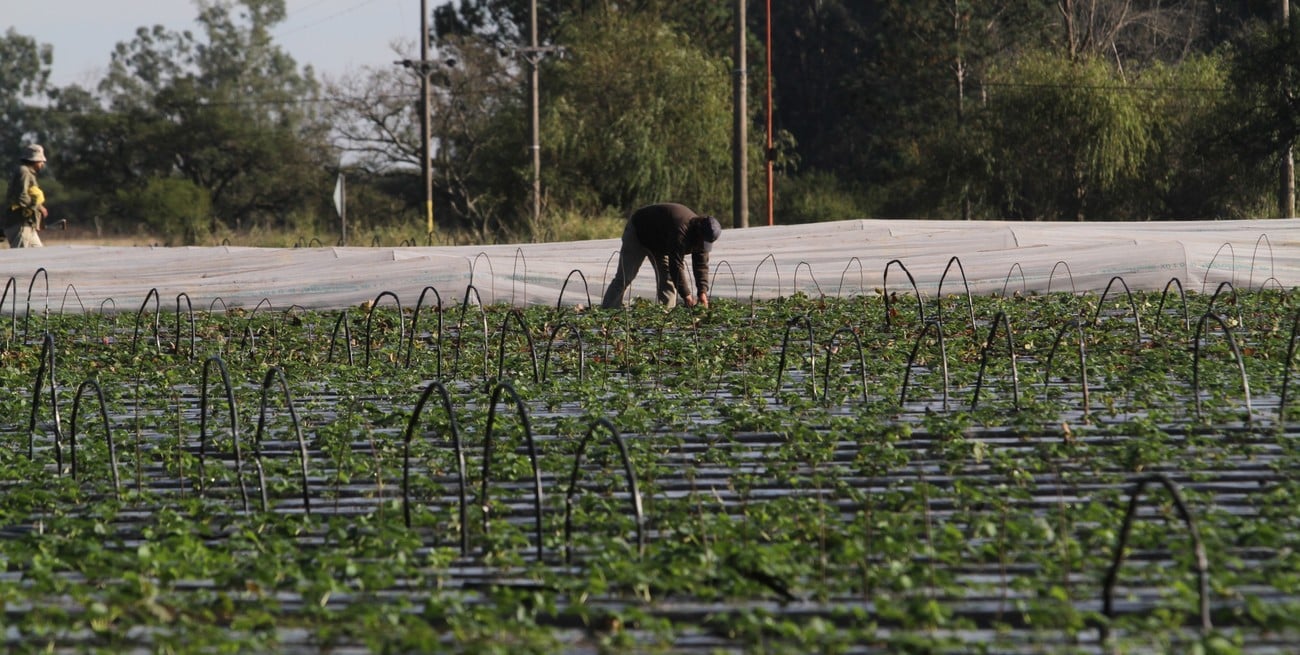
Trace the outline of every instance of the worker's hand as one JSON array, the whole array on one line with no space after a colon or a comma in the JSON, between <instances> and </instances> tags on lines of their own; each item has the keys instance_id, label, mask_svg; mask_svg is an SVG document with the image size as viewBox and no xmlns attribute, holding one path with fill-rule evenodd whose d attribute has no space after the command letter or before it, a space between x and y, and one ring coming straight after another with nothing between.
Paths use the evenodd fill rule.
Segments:
<instances>
[{"instance_id":1,"label":"worker's hand","mask_svg":"<svg viewBox=\"0 0 1300 655\"><path fill-rule=\"evenodd\" d=\"M703 307L707 309L709 306L709 300L707 292L701 292L699 295L699 304Z\"/></svg>"},{"instance_id":2,"label":"worker's hand","mask_svg":"<svg viewBox=\"0 0 1300 655\"><path fill-rule=\"evenodd\" d=\"M39 208L41 215L42 213L42 218L44 218L48 217L48 208L43 205L42 204Z\"/></svg>"},{"instance_id":3,"label":"worker's hand","mask_svg":"<svg viewBox=\"0 0 1300 655\"><path fill-rule=\"evenodd\" d=\"M692 307L692 308L696 306L698 301L696 300L695 296L691 295L687 295L684 299L685 303L688 307Z\"/></svg>"}]
</instances>

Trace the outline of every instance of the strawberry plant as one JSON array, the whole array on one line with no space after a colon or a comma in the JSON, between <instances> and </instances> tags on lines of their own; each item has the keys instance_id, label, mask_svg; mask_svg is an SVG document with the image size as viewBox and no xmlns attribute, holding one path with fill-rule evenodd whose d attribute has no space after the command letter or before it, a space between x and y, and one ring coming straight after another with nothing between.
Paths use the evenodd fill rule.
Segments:
<instances>
[{"instance_id":1,"label":"strawberry plant","mask_svg":"<svg viewBox=\"0 0 1300 655\"><path fill-rule=\"evenodd\" d=\"M805 652L1094 652L1104 628L1118 649L1265 653L1277 635L1300 640L1290 619L1299 605L1295 411L1282 400L1294 371L1294 293L1221 289L1213 296L1132 292L1115 280L1109 294L936 298L892 282L888 294L833 298L803 294L749 304L716 297L710 310L674 310L638 301L622 312L485 304L471 286L464 302L406 303L386 293L362 311L182 304L168 317L154 294L117 302L123 310L20 318L0 359L0 486L0 588L11 650L300 650L544 652L579 650ZM1180 520L1167 498L1143 505L1127 545L1113 616L1100 612L1103 579L1117 548L1131 481L1154 472L1176 483L1200 528L1210 577L1211 631L1190 628L1198 599L1185 548L1168 540ZM622 440L582 438L598 422ZM415 407L434 381L439 406Z\"/></svg>"}]
</instances>

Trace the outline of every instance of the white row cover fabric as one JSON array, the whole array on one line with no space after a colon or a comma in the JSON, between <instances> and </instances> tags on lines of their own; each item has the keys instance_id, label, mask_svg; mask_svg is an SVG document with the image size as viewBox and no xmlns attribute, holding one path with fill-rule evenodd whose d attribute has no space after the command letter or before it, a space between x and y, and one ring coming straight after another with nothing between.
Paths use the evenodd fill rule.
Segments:
<instances>
[{"instance_id":1,"label":"white row cover fabric","mask_svg":"<svg viewBox=\"0 0 1300 655\"><path fill-rule=\"evenodd\" d=\"M925 297L969 291L975 295L1059 292L1099 292L1122 281L1129 290L1163 290L1175 279L1189 293L1214 293L1225 281L1238 291L1276 285L1288 289L1300 283L1300 219L1281 220L1082 223L977 222L910 220L851 220L817 224L726 229L712 252L713 299L769 299L796 294L840 296L911 291L912 284ZM97 312L138 311L153 291L165 310L184 295L195 310L245 307L335 309L376 300L387 291L408 307L425 293L425 307L435 304L434 288L446 307L469 299L481 303L598 305L616 264L619 239L558 243L451 247L352 247L275 249L242 247L136 247L60 246L52 236L44 249L12 249L0 255L0 274L9 279L3 311ZM631 287L631 296L654 299L654 274L647 263Z\"/></svg>"}]
</instances>

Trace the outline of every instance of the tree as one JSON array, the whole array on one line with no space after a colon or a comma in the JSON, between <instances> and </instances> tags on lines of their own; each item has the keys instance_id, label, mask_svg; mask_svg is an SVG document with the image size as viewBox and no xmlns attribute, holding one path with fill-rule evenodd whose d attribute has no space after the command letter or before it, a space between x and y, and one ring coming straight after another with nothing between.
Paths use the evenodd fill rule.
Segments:
<instances>
[{"instance_id":1,"label":"tree","mask_svg":"<svg viewBox=\"0 0 1300 655\"><path fill-rule=\"evenodd\" d=\"M553 202L577 211L591 213L611 208L624 212L640 204L678 198L724 214L730 206L730 74L723 62L709 57L686 38L647 16L611 14L572 24L563 33L564 41L572 56L550 67L544 135L549 163L542 167Z\"/></svg>"},{"instance_id":2,"label":"tree","mask_svg":"<svg viewBox=\"0 0 1300 655\"><path fill-rule=\"evenodd\" d=\"M368 201L350 203L348 219L354 230L414 222L423 215L414 212L424 202L424 193L414 182L420 166L418 83L408 80L410 74L395 67L380 69L367 68L326 82L326 94L336 99L324 107L323 119L332 126L332 140L347 162L345 167L350 179L349 195L366 194ZM445 214L439 207L435 212L438 230L445 227ZM380 186L384 187L380 193L371 192Z\"/></svg>"},{"instance_id":3,"label":"tree","mask_svg":"<svg viewBox=\"0 0 1300 655\"><path fill-rule=\"evenodd\" d=\"M1176 65L1157 65L1143 71L1133 90L1143 104L1142 113L1148 117L1152 146L1140 171L1114 195L1128 200L1128 206L1115 213L1125 216L1168 219L1243 218L1258 214L1269 187L1269 179L1259 164L1246 157L1230 131L1222 128L1235 122L1229 79L1231 61L1221 54L1191 56Z\"/></svg>"},{"instance_id":4,"label":"tree","mask_svg":"<svg viewBox=\"0 0 1300 655\"><path fill-rule=\"evenodd\" d=\"M855 171L851 176L869 176L877 179L872 136L877 130L879 115L877 107L890 104L896 87L880 83L880 76L872 69L880 53L873 30L881 21L881 3L807 0L773 3L774 54L772 63L777 128L789 130L800 145L800 160L807 168L824 171Z\"/></svg>"},{"instance_id":5,"label":"tree","mask_svg":"<svg viewBox=\"0 0 1300 655\"><path fill-rule=\"evenodd\" d=\"M436 174L447 194L448 202L481 242L496 236L525 237L529 230L521 210L526 196L522 156L526 135L522 75L498 51L473 38L454 38L444 42L444 50L458 62L443 75L439 92L432 100L432 132L438 142L434 157Z\"/></svg>"},{"instance_id":6,"label":"tree","mask_svg":"<svg viewBox=\"0 0 1300 655\"><path fill-rule=\"evenodd\" d=\"M1145 66L1158 61L1176 63L1193 54L1201 53L1208 46L1207 37L1212 33L1213 23L1222 11L1221 3L1208 0L1057 0L1066 52L1070 58L1097 56L1110 59L1121 72L1134 66Z\"/></svg>"},{"instance_id":7,"label":"tree","mask_svg":"<svg viewBox=\"0 0 1300 655\"><path fill-rule=\"evenodd\" d=\"M176 178L152 178L140 190L119 190L116 196L116 206L141 218L143 224L155 234L162 237L166 246L199 243L208 236L211 205L207 192L188 180Z\"/></svg>"},{"instance_id":8,"label":"tree","mask_svg":"<svg viewBox=\"0 0 1300 655\"><path fill-rule=\"evenodd\" d=\"M543 61L543 178L547 211L584 213L625 212L636 204L677 197L723 210L729 205L730 81L727 67L661 19L660 10L671 10L686 21L678 3L642 2L624 12L578 3L551 3L544 20L559 22L552 33L569 55ZM546 227L528 222L531 171L527 165L527 110L520 62L516 55L527 19L527 2L468 0L439 8L435 16L439 60L456 59L457 65L433 75L432 113L436 183L446 222L470 230L478 239L539 237ZM335 90L348 98L333 121L360 166L372 171L415 168L419 163L417 76L374 71L370 80L348 79Z\"/></svg>"},{"instance_id":9,"label":"tree","mask_svg":"<svg viewBox=\"0 0 1300 655\"><path fill-rule=\"evenodd\" d=\"M714 56L725 56L731 51L732 11L730 3L713 0L553 0L542 2L531 0L460 0L441 5L433 10L433 37L439 42L452 37L472 37L504 53L510 53L520 46L528 44L530 8L536 8L540 40L546 42L570 23L598 16L649 16L678 33L688 35L693 43Z\"/></svg>"},{"instance_id":10,"label":"tree","mask_svg":"<svg viewBox=\"0 0 1300 655\"><path fill-rule=\"evenodd\" d=\"M540 45L562 45L570 56L567 61L543 60L543 177L547 208L559 211L625 211L634 200L673 186L688 196L699 193L699 185L667 182L663 161L665 150L683 159L683 170L697 171L699 146L716 147L716 98L669 79L683 66L726 89L730 79L719 67L731 49L731 7L712 0L656 0L616 1L566 0L537 4ZM452 170L472 151L484 166L459 167L459 171L475 170L471 176L447 180L453 199L468 200L470 184L492 186L493 192L477 194L488 202L503 227L524 228L536 238L542 227L521 221L530 200L531 173L525 167L527 117L521 73L525 71L520 48L529 44L529 0L464 0L435 10L434 37L443 46L468 51L496 51L505 70L479 68L502 81L489 83L496 95L489 121L475 118L473 129L458 129L457 137L439 142ZM679 109L656 110L647 93L662 93L661 98L702 99L697 116L708 117L697 125L685 120ZM653 89L640 88L632 79L645 73ZM618 83L611 88L599 75L612 72ZM604 161L595 152L603 145L610 150ZM487 213L473 219L479 226L488 223ZM593 105L604 107L597 115L587 112ZM713 185L713 172L702 179ZM465 115L452 108L451 116Z\"/></svg>"},{"instance_id":11,"label":"tree","mask_svg":"<svg viewBox=\"0 0 1300 655\"><path fill-rule=\"evenodd\" d=\"M1009 66L992 71L988 103L981 107L977 119L986 144L978 149L987 159L989 198L1003 217L1038 220L1084 220L1090 217L1113 219L1120 217L1094 214L1095 199L1111 195L1142 168L1151 146L1148 118L1130 88L1106 63L1093 58L1073 62L1045 53L1018 59Z\"/></svg>"},{"instance_id":12,"label":"tree","mask_svg":"<svg viewBox=\"0 0 1300 655\"><path fill-rule=\"evenodd\" d=\"M1231 137L1238 145L1245 162L1254 168L1277 171L1300 137L1300 62L1300 15L1292 13L1288 23L1280 26L1272 22L1256 21L1234 41L1234 63L1231 75L1232 105ZM1288 181L1278 191L1280 196L1290 196L1293 192L1294 179Z\"/></svg>"},{"instance_id":13,"label":"tree","mask_svg":"<svg viewBox=\"0 0 1300 655\"><path fill-rule=\"evenodd\" d=\"M52 62L52 48L48 45L38 45L35 39L19 34L11 26L0 39L0 140L5 152L16 151L21 144L40 139L39 120L39 109L32 106L31 102L48 91L48 79Z\"/></svg>"},{"instance_id":14,"label":"tree","mask_svg":"<svg viewBox=\"0 0 1300 655\"><path fill-rule=\"evenodd\" d=\"M861 88L862 101L856 117L868 132L859 148L869 159L857 167L868 174L880 212L901 216L949 216L974 219L986 173L977 135L971 133L971 119L984 99L990 68L1048 40L1051 15L1042 3L1010 2L967 2L960 0L927 0L907 3L881 3L878 29L870 34L874 57L863 82L848 82L849 88Z\"/></svg>"},{"instance_id":15,"label":"tree","mask_svg":"<svg viewBox=\"0 0 1300 655\"><path fill-rule=\"evenodd\" d=\"M117 45L107 75L99 87L110 111L89 113L79 118L81 133L91 135L70 171L85 187L103 189L103 197L115 197L119 188L144 188L151 179L181 176L203 190L211 200L215 222L228 228L262 222L284 228L295 214L314 209L316 199L326 196L329 180L325 173L328 157L325 126L317 120L311 102L317 95L317 85L309 68L299 72L293 60L271 41L270 29L285 17L284 0L217 0L202 3L198 21L207 40L198 40L189 32L170 32L159 26L138 30L134 41Z\"/></svg>"},{"instance_id":16,"label":"tree","mask_svg":"<svg viewBox=\"0 0 1300 655\"><path fill-rule=\"evenodd\" d=\"M507 58L478 38L457 36L445 39L434 57L443 64L431 77L430 105L435 196L435 222L444 235L468 231L481 243L520 231L505 213L505 197L518 194L519 178L514 168L519 158L508 155L523 146L522 130L512 124L524 120L519 108L521 80ZM332 105L326 118L334 127L339 146L350 156L352 168L373 179L387 178L391 183L404 176L410 179L397 195L404 199L404 209L412 211L423 205L425 194L418 179L423 153L420 144L420 78L411 71L395 66L390 69L369 70L339 79L327 87L330 95L341 99Z\"/></svg>"}]
</instances>

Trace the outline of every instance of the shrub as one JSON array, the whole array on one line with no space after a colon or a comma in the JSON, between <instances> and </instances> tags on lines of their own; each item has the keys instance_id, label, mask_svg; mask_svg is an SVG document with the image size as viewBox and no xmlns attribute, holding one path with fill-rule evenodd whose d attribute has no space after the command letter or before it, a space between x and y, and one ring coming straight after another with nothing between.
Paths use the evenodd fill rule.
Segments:
<instances>
[{"instance_id":1,"label":"shrub","mask_svg":"<svg viewBox=\"0 0 1300 655\"><path fill-rule=\"evenodd\" d=\"M850 188L833 174L822 172L810 172L781 180L777 186L775 221L784 224L797 224L863 218L868 215L867 200L858 190Z\"/></svg>"},{"instance_id":2,"label":"shrub","mask_svg":"<svg viewBox=\"0 0 1300 655\"><path fill-rule=\"evenodd\" d=\"M119 190L114 198L120 215L136 217L141 225L161 238L167 246L204 243L210 230L211 218L211 201L209 193L188 180L173 178L150 178L142 190Z\"/></svg>"}]
</instances>

